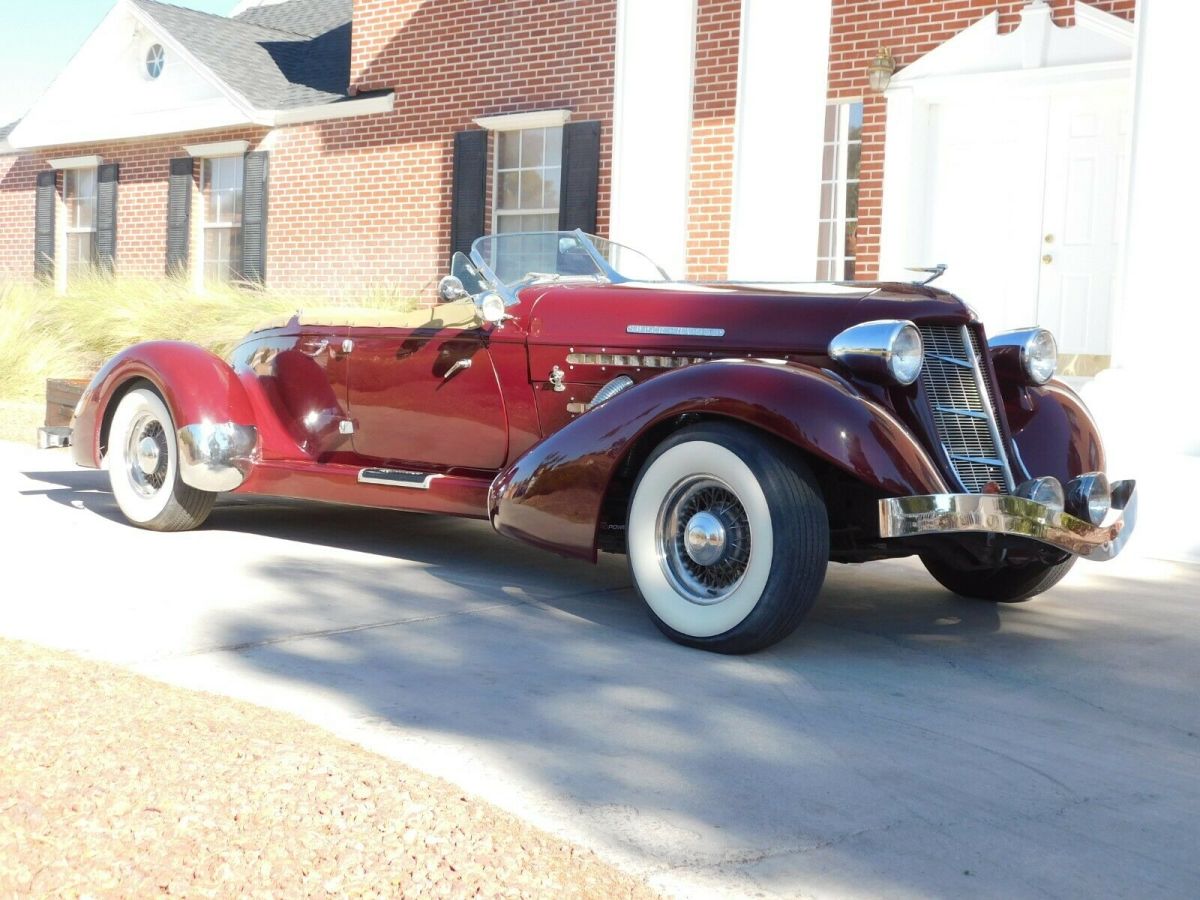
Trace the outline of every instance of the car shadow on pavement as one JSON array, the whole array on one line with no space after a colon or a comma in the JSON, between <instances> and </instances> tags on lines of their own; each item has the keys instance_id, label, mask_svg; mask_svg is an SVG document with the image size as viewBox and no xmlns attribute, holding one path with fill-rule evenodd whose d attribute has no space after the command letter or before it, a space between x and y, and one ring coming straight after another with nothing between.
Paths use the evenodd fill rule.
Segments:
<instances>
[{"instance_id":1,"label":"car shadow on pavement","mask_svg":"<svg viewBox=\"0 0 1200 900\"><path fill-rule=\"evenodd\" d=\"M227 604L205 615L211 643L193 653L198 667L210 653L273 685L299 713L331 697L348 716L397 736L438 773L469 784L498 777L566 827L643 860L652 871L677 867L730 879L740 889L872 894L1170 894L1196 875L1188 830L1171 826L1196 806L1195 660L1178 661L1180 589L1107 575L1102 585L1082 566L1049 595L1029 604L1002 606L964 600L945 592L911 561L832 567L816 608L795 634L766 652L731 658L682 648L662 638L645 614L620 557L604 556L595 567L502 539L485 522L287 501L222 498L204 530L282 539L251 561L244 588L270 592L254 605ZM103 472L31 473L51 485L47 498L118 519ZM1159 611L1159 616L1130 614L1131 596ZM1149 865L1161 890L1146 890Z\"/></svg>"}]
</instances>

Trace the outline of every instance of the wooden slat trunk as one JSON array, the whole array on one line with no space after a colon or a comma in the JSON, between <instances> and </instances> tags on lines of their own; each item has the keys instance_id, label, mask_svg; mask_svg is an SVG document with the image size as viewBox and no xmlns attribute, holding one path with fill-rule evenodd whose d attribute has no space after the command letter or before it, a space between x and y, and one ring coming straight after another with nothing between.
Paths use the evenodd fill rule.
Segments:
<instances>
[{"instance_id":1,"label":"wooden slat trunk","mask_svg":"<svg viewBox=\"0 0 1200 900\"><path fill-rule=\"evenodd\" d=\"M74 409L88 383L87 379L46 379L46 409L45 426L50 427L70 425Z\"/></svg>"}]
</instances>

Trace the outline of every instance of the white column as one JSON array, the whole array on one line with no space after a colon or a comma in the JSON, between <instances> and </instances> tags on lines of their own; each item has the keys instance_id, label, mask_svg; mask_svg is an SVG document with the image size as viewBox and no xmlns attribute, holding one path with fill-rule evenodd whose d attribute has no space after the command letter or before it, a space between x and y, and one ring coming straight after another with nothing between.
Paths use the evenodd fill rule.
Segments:
<instances>
[{"instance_id":1,"label":"white column","mask_svg":"<svg viewBox=\"0 0 1200 900\"><path fill-rule=\"evenodd\" d=\"M743 0L735 152L734 192L730 241L730 279L782 280L811 280L815 277L821 160L829 58L831 0Z\"/></svg>"},{"instance_id":2,"label":"white column","mask_svg":"<svg viewBox=\"0 0 1200 900\"><path fill-rule=\"evenodd\" d=\"M1138 0L1128 226L1121 301L1116 311L1114 335L1114 365L1155 374L1170 370L1193 384L1200 323L1200 290L1195 285L1194 260L1200 238L1200 171L1186 162L1199 130L1194 116L1187 113L1196 75L1196 38L1200 33L1200 3L1181 3L1176 0Z\"/></svg>"},{"instance_id":3,"label":"white column","mask_svg":"<svg viewBox=\"0 0 1200 900\"><path fill-rule=\"evenodd\" d=\"M647 253L673 277L682 279L686 264L689 170L695 42L695 0L618 0L611 235L611 239Z\"/></svg>"}]
</instances>

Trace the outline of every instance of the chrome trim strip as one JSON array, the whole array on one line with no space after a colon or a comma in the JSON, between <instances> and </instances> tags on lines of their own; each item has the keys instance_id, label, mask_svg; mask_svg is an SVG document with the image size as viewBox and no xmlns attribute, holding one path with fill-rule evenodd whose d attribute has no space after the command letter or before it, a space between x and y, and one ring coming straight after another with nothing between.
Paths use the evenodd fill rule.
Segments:
<instances>
[{"instance_id":1,"label":"chrome trim strip","mask_svg":"<svg viewBox=\"0 0 1200 900\"><path fill-rule=\"evenodd\" d=\"M712 337L722 337L726 334L724 328L712 328L677 326L660 326L631 324L627 326L627 333L634 334Z\"/></svg>"},{"instance_id":2,"label":"chrome trim strip","mask_svg":"<svg viewBox=\"0 0 1200 900\"><path fill-rule=\"evenodd\" d=\"M984 379L981 362L976 352L968 326L961 326L962 339L984 407L988 414L986 421L998 455L1008 492L1015 490L1016 484L997 422L997 412L991 400L991 394Z\"/></svg>"},{"instance_id":3,"label":"chrome trim strip","mask_svg":"<svg viewBox=\"0 0 1200 900\"><path fill-rule=\"evenodd\" d=\"M405 470L397 470L375 467L360 470L357 477L358 483L422 490L428 490L434 480L445 476L438 473L427 473ZM370 475L374 472L377 473L390 472L400 475L420 475L424 476L422 480L409 482L396 480L382 476Z\"/></svg>"},{"instance_id":4,"label":"chrome trim strip","mask_svg":"<svg viewBox=\"0 0 1200 900\"><path fill-rule=\"evenodd\" d=\"M177 430L180 478L187 484L199 490L211 492L231 491L241 485L258 457L258 434L256 426L228 423L202 423L185 426Z\"/></svg>"},{"instance_id":5,"label":"chrome trim strip","mask_svg":"<svg viewBox=\"0 0 1200 900\"><path fill-rule=\"evenodd\" d=\"M889 539L918 536L975 532L1028 538L1090 560L1105 561L1118 555L1133 532L1136 524L1137 497L1135 481L1115 482L1112 489L1112 511L1102 526L1095 526L1045 504L1013 495L997 494L938 494L883 499L879 501L879 525L881 538Z\"/></svg>"},{"instance_id":6,"label":"chrome trim strip","mask_svg":"<svg viewBox=\"0 0 1200 900\"><path fill-rule=\"evenodd\" d=\"M955 357L946 356L941 354L931 353L929 355L944 362L959 366L965 368L971 368L971 363Z\"/></svg>"},{"instance_id":7,"label":"chrome trim strip","mask_svg":"<svg viewBox=\"0 0 1200 900\"><path fill-rule=\"evenodd\" d=\"M1004 466L1004 461L1000 459L989 457L971 456L947 452L951 459L999 467Z\"/></svg>"},{"instance_id":8,"label":"chrome trim strip","mask_svg":"<svg viewBox=\"0 0 1200 900\"><path fill-rule=\"evenodd\" d=\"M985 420L988 418L986 413L982 413L970 410L944 406L938 405L934 407L940 411L955 414L961 416L981 419Z\"/></svg>"}]
</instances>

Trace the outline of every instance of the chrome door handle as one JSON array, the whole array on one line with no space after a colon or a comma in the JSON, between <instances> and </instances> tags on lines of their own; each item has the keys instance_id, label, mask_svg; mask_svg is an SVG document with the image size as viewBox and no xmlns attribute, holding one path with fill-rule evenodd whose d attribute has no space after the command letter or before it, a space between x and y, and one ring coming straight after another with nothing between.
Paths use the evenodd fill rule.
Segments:
<instances>
[{"instance_id":1,"label":"chrome door handle","mask_svg":"<svg viewBox=\"0 0 1200 900\"><path fill-rule=\"evenodd\" d=\"M443 380L447 380L460 371L471 368L472 364L471 359L462 358L455 361L451 367L446 372L443 377Z\"/></svg>"},{"instance_id":2,"label":"chrome door handle","mask_svg":"<svg viewBox=\"0 0 1200 900\"><path fill-rule=\"evenodd\" d=\"M302 343L299 348L301 352L312 357L319 356L327 348L329 343L328 339L322 339L315 342L310 339Z\"/></svg>"}]
</instances>

